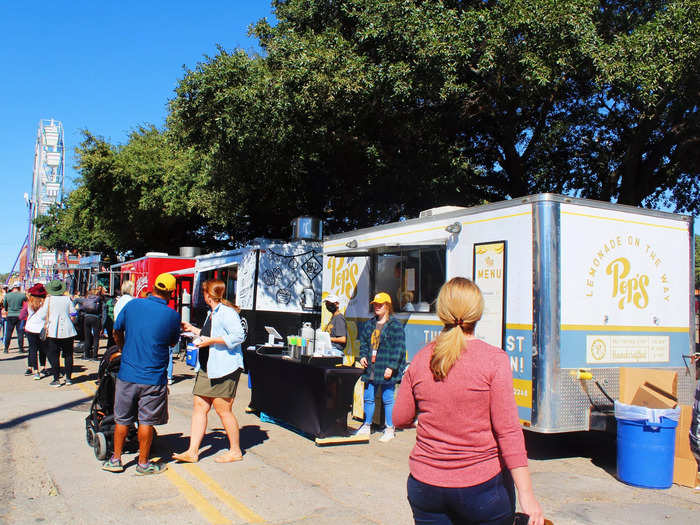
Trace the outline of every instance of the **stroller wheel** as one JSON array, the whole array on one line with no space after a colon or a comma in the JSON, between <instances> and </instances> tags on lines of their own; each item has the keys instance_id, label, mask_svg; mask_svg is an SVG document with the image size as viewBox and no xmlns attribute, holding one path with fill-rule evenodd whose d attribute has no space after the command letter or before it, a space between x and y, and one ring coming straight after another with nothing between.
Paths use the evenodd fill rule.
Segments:
<instances>
[{"instance_id":1,"label":"stroller wheel","mask_svg":"<svg viewBox=\"0 0 700 525\"><path fill-rule=\"evenodd\" d=\"M94 445L94 451L95 455L98 460L105 460L108 454L107 445L107 440L105 435L101 432L95 433Z\"/></svg>"},{"instance_id":2,"label":"stroller wheel","mask_svg":"<svg viewBox=\"0 0 700 525\"><path fill-rule=\"evenodd\" d=\"M86 425L86 440L88 445L92 447L94 447L95 441L95 432L93 428L89 426Z\"/></svg>"}]
</instances>

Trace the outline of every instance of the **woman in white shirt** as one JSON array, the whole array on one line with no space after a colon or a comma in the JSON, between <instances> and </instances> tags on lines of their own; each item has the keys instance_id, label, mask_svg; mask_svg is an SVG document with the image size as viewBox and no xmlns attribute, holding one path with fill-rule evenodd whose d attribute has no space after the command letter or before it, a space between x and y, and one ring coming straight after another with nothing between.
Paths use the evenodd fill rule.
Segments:
<instances>
[{"instance_id":1,"label":"woman in white shirt","mask_svg":"<svg viewBox=\"0 0 700 525\"><path fill-rule=\"evenodd\" d=\"M41 340L39 335L45 324L45 310L41 310L47 293L43 284L38 283L27 290L28 296L28 316L25 326L24 331L28 341L28 375L33 375L34 380L40 380L42 376L39 370L39 363L44 369L46 362L45 341Z\"/></svg>"},{"instance_id":2,"label":"woman in white shirt","mask_svg":"<svg viewBox=\"0 0 700 525\"><path fill-rule=\"evenodd\" d=\"M121 296L117 300L114 307L113 315L115 321L123 308L129 301L133 299L134 287L134 281L124 281L121 286Z\"/></svg>"},{"instance_id":3,"label":"woman in white shirt","mask_svg":"<svg viewBox=\"0 0 700 525\"><path fill-rule=\"evenodd\" d=\"M66 385L72 385L73 343L76 332L71 317L76 311L70 297L63 295L65 291L64 281L54 280L45 285L48 295L41 309L47 312L42 314L47 318L47 355L52 367L54 379L48 386L57 387L63 386L59 381L60 373L60 356L63 355L65 369Z\"/></svg>"}]
</instances>

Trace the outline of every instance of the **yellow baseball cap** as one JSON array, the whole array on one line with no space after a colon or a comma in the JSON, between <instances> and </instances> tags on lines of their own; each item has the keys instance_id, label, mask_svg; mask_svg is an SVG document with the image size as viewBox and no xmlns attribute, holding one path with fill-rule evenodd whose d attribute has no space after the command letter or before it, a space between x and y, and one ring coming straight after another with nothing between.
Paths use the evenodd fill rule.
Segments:
<instances>
[{"instance_id":1,"label":"yellow baseball cap","mask_svg":"<svg viewBox=\"0 0 700 525\"><path fill-rule=\"evenodd\" d=\"M175 290L176 284L176 279L172 274L168 273L162 273L156 277L154 284L154 288L164 292L171 292Z\"/></svg>"},{"instance_id":2,"label":"yellow baseball cap","mask_svg":"<svg viewBox=\"0 0 700 525\"><path fill-rule=\"evenodd\" d=\"M374 304L375 303L380 304L387 303L392 304L392 302L391 298L389 294L385 292L381 292L376 294L374 298L370 303L370 304Z\"/></svg>"}]
</instances>

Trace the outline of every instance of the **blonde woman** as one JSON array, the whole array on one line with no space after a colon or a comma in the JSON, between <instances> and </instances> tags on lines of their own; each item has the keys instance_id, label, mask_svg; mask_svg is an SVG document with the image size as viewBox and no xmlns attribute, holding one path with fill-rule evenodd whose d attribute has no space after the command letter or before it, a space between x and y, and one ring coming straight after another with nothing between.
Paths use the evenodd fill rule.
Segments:
<instances>
[{"instance_id":1,"label":"blonde woman","mask_svg":"<svg viewBox=\"0 0 700 525\"><path fill-rule=\"evenodd\" d=\"M409 457L410 474L407 483L408 498L416 524L471 524L512 525L515 511L515 488L523 511L529 515L529 525L543 525L543 514L534 494L528 469L523 434L518 420L509 361L505 352L474 337L474 329L483 312L483 298L478 287L467 278L455 277L442 286L437 301L437 313L444 327L437 339L418 352L405 373L398 394L394 411L394 422L399 427L409 427L417 417L416 443Z\"/></svg>"},{"instance_id":2,"label":"blonde woman","mask_svg":"<svg viewBox=\"0 0 700 525\"><path fill-rule=\"evenodd\" d=\"M232 407L243 365L241 345L245 337L240 318L234 306L225 299L225 282L212 279L204 282L202 286L205 302L211 309L201 329L186 322L182 323L183 328L199 336L197 344L199 350L195 384L193 390L194 397L189 448L185 452L173 454L174 459L183 462L193 463L198 461L200 445L205 435L209 411L213 407L220 418L229 439L229 450L215 458L216 462L225 463L243 460L239 442L239 424L232 411Z\"/></svg>"}]
</instances>

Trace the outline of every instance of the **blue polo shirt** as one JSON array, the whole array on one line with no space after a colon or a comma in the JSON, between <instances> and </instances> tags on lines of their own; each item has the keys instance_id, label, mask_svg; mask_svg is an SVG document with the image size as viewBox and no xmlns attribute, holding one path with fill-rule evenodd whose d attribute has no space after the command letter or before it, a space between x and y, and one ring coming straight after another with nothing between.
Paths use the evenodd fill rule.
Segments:
<instances>
[{"instance_id":1,"label":"blue polo shirt","mask_svg":"<svg viewBox=\"0 0 700 525\"><path fill-rule=\"evenodd\" d=\"M165 300L155 296L151 296L144 299L133 299L124 306L114 323L114 329L125 331L125 339L118 376L122 381L151 385L162 385L167 383L167 368L170 355L170 347L178 342L180 331L180 315L168 306Z\"/></svg>"}]
</instances>

